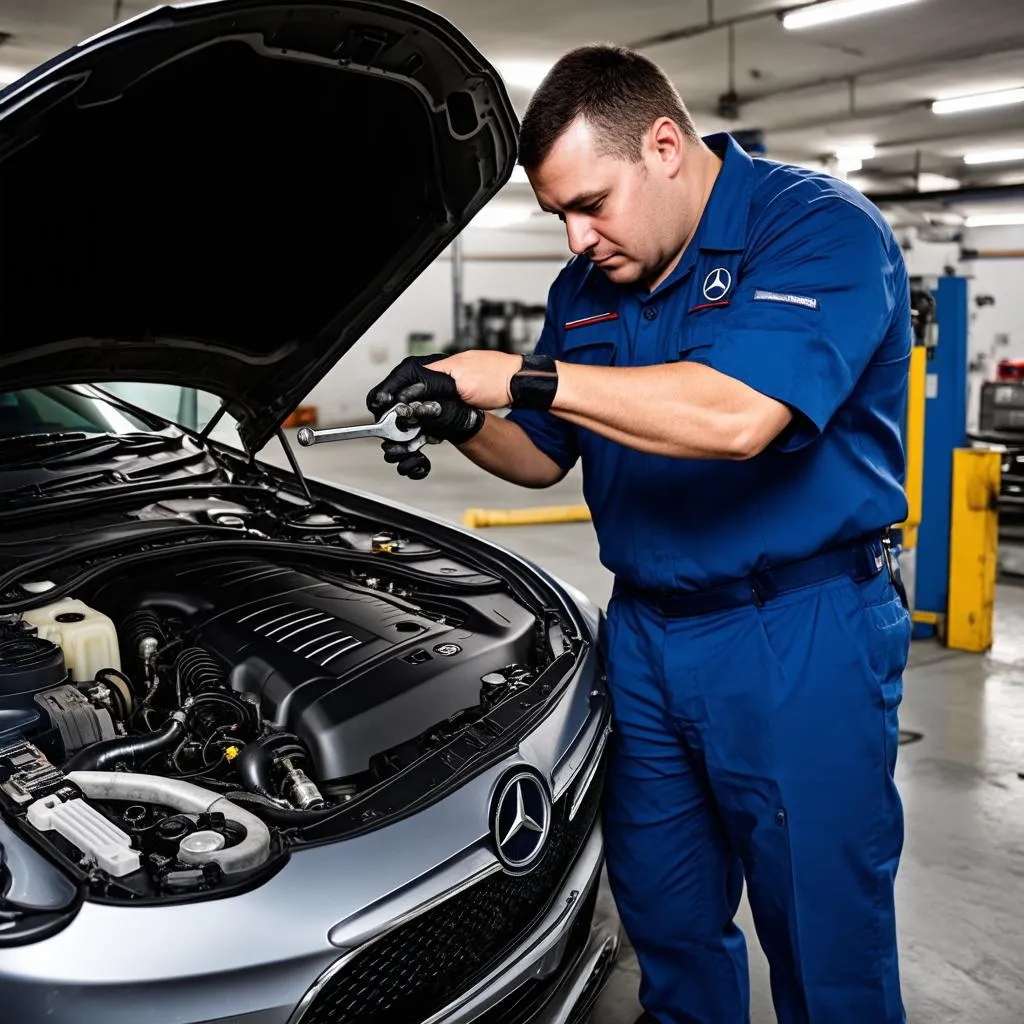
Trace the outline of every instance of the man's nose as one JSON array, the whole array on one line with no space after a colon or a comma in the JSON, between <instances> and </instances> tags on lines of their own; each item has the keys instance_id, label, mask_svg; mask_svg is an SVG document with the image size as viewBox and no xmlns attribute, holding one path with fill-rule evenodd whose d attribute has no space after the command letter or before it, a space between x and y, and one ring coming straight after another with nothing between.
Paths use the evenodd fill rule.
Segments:
<instances>
[{"instance_id":1,"label":"man's nose","mask_svg":"<svg viewBox=\"0 0 1024 1024\"><path fill-rule=\"evenodd\" d=\"M565 223L569 248L575 255L581 255L594 248L599 240L599 236L588 217L567 215Z\"/></svg>"}]
</instances>

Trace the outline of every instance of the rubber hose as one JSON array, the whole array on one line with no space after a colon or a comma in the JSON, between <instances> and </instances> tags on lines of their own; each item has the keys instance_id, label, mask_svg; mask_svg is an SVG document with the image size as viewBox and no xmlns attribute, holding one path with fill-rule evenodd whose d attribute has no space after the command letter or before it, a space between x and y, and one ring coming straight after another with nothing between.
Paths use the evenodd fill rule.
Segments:
<instances>
[{"instance_id":1,"label":"rubber hose","mask_svg":"<svg viewBox=\"0 0 1024 1024\"><path fill-rule=\"evenodd\" d=\"M299 826L312 824L337 812L340 808L335 806L313 810L304 810L282 808L265 797L251 792L229 792L224 794L225 798L241 806L251 806L254 813L276 825L287 826Z\"/></svg>"},{"instance_id":2,"label":"rubber hose","mask_svg":"<svg viewBox=\"0 0 1024 1024\"><path fill-rule=\"evenodd\" d=\"M269 751L256 741L245 745L235 759L233 765L245 789L251 793L269 799L273 798L272 785L272 761Z\"/></svg>"},{"instance_id":3,"label":"rubber hose","mask_svg":"<svg viewBox=\"0 0 1024 1024\"><path fill-rule=\"evenodd\" d=\"M97 742L79 751L63 767L64 774L76 771L98 771L107 769L122 761L133 765L141 758L150 757L164 750L173 748L185 735L185 725L177 718L172 718L157 732L138 738L121 737Z\"/></svg>"}]
</instances>

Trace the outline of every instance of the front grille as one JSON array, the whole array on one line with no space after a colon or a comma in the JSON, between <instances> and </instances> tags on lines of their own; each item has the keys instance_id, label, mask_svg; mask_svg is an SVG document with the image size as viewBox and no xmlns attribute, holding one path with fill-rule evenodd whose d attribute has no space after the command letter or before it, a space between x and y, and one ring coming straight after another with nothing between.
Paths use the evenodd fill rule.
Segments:
<instances>
[{"instance_id":1,"label":"front grille","mask_svg":"<svg viewBox=\"0 0 1024 1024\"><path fill-rule=\"evenodd\" d=\"M527 1024L532 1021L553 995L585 948L590 934L599 886L595 884L586 898L573 924L562 959L557 970L548 978L530 981L515 991L498 1005L475 1020L473 1024Z\"/></svg>"},{"instance_id":2,"label":"front grille","mask_svg":"<svg viewBox=\"0 0 1024 1024\"><path fill-rule=\"evenodd\" d=\"M491 972L510 951L520 944L550 907L592 829L598 812L603 778L603 769L595 778L573 821L567 820L572 795L566 795L555 804L549 844L538 866L527 876L492 875L427 912L387 933L342 967L319 992L301 1020L304 1024L411 1024L429 1018Z\"/></svg>"}]
</instances>

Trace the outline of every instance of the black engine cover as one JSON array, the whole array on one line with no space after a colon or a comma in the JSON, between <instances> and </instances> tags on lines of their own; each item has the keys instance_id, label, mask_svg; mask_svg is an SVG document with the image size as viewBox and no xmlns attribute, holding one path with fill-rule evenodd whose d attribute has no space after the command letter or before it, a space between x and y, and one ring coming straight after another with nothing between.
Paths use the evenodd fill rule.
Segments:
<instances>
[{"instance_id":1,"label":"black engine cover","mask_svg":"<svg viewBox=\"0 0 1024 1024\"><path fill-rule=\"evenodd\" d=\"M317 578L314 574L260 559L245 558L216 563L195 563L148 582L144 593L135 594L133 604L182 617L191 640L223 663L233 690L258 695L264 717L278 727L296 733L308 744L320 780L335 779L366 770L371 756L414 737L457 712L479 704L482 675L511 664L530 662L535 618L502 589L469 599L445 598L445 607L460 624L441 623L418 606L414 596L403 598L357 585Z\"/></svg>"}]
</instances>

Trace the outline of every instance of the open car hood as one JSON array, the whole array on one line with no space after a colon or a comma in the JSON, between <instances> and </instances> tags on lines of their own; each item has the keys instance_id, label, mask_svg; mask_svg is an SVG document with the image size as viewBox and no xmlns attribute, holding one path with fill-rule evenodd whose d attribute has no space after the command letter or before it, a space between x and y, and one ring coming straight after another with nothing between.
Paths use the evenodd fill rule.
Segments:
<instances>
[{"instance_id":1,"label":"open car hood","mask_svg":"<svg viewBox=\"0 0 1024 1024\"><path fill-rule=\"evenodd\" d=\"M499 75L464 37L431 11L397 0L215 0L157 9L81 43L0 92L0 389L69 382L129 380L169 383L199 388L223 396L249 450L261 448L296 404L506 182L514 166L517 122Z\"/></svg>"}]
</instances>

